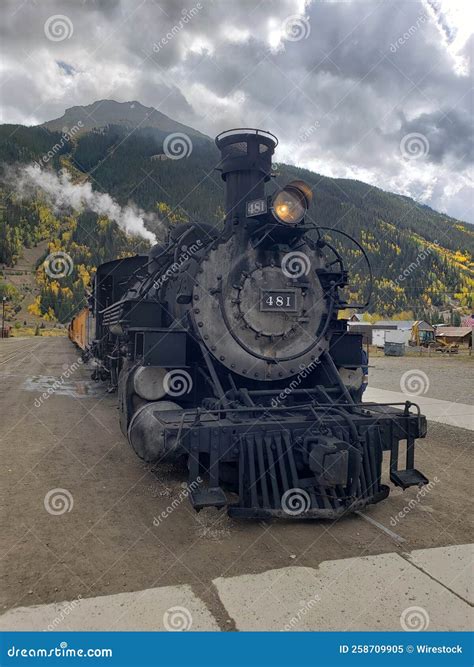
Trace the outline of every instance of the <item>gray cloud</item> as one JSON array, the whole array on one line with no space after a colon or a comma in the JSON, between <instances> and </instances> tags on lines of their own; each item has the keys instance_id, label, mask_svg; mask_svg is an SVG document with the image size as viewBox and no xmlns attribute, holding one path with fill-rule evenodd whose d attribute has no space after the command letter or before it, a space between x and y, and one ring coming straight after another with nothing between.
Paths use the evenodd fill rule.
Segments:
<instances>
[{"instance_id":1,"label":"gray cloud","mask_svg":"<svg viewBox=\"0 0 474 667\"><path fill-rule=\"evenodd\" d=\"M2 122L39 123L63 114L64 108L106 98L124 101L136 99L210 135L236 125L259 126L277 133L281 142L277 159L305 166L327 175L356 178L408 195L461 218L472 220L472 183L468 172L473 160L470 62L472 41L458 15L456 24L449 0L317 2L303 4L303 0L190 0L185 4L177 0L52 1L18 3L10 0L2 3L3 21L0 28L4 53L0 82L3 102ZM55 42L45 35L45 23L54 15L65 15L74 29L70 37ZM408 159L399 148L405 135L425 135L429 149L420 159ZM307 37L296 41L282 38L282 25L288 17L300 15Z\"/></svg>"},{"instance_id":2,"label":"gray cloud","mask_svg":"<svg viewBox=\"0 0 474 667\"><path fill-rule=\"evenodd\" d=\"M424 113L408 121L402 114L402 123L398 135L400 140L408 133L420 133L429 138L429 156L432 161L440 165L450 156L456 159L458 166L464 165L468 166L474 162L473 126L472 117L465 109L450 109L446 111L440 110L430 113Z\"/></svg>"}]
</instances>

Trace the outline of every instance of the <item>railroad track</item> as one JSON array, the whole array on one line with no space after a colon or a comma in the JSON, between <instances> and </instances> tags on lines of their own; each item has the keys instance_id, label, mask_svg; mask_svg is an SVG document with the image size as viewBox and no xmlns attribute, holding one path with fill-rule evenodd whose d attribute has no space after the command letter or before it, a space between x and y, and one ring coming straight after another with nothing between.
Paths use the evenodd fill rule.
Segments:
<instances>
[{"instance_id":1,"label":"railroad track","mask_svg":"<svg viewBox=\"0 0 474 667\"><path fill-rule=\"evenodd\" d=\"M31 352L39 347L40 343L35 341L34 343L30 343L27 347L22 347L9 354L9 356L5 357L0 356L0 366L12 361L22 358L26 354ZM8 349L7 354L11 351Z\"/></svg>"}]
</instances>

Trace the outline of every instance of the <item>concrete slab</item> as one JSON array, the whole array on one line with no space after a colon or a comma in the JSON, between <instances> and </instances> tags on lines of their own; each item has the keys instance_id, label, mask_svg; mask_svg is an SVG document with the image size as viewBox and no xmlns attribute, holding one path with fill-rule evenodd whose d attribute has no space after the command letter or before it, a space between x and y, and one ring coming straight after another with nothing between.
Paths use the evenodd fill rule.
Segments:
<instances>
[{"instance_id":1,"label":"concrete slab","mask_svg":"<svg viewBox=\"0 0 474 667\"><path fill-rule=\"evenodd\" d=\"M474 430L474 409L471 405L436 399L421 395L413 395L381 389L369 386L364 393L364 402L402 402L409 400L419 405L422 412L429 420L471 430Z\"/></svg>"},{"instance_id":2,"label":"concrete slab","mask_svg":"<svg viewBox=\"0 0 474 667\"><path fill-rule=\"evenodd\" d=\"M0 630L26 631L30 630L43 631L154 631L167 630L171 631L196 630L220 630L215 619L201 600L195 596L191 588L185 585L149 589L141 591L74 600L66 602L12 609L0 617Z\"/></svg>"},{"instance_id":3,"label":"concrete slab","mask_svg":"<svg viewBox=\"0 0 474 667\"><path fill-rule=\"evenodd\" d=\"M409 560L422 570L471 604L474 604L474 588L473 584L474 578L473 566L474 554L474 545L466 544L435 548L416 550L407 555Z\"/></svg>"},{"instance_id":4,"label":"concrete slab","mask_svg":"<svg viewBox=\"0 0 474 667\"><path fill-rule=\"evenodd\" d=\"M470 619L472 609L468 604L397 554L390 553L381 555L322 562L319 568L288 567L259 574L213 580L219 595L230 616L234 619L237 629L242 631L289 630L334 631L422 629L439 630L469 630L472 626Z\"/></svg>"}]
</instances>

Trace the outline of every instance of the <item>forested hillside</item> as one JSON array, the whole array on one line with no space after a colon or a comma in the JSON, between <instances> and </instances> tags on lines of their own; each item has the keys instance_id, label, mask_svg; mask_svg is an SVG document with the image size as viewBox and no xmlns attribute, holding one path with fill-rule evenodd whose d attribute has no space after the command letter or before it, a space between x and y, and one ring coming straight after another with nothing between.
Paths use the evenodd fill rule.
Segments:
<instances>
[{"instance_id":1,"label":"forested hillside","mask_svg":"<svg viewBox=\"0 0 474 667\"><path fill-rule=\"evenodd\" d=\"M14 165L41 161L43 169L67 169L77 183L88 178L94 189L108 193L123 205L131 201L170 224L189 219L219 225L223 216L223 184L218 170L219 154L212 140L196 133L192 134L192 152L181 159L166 159L162 146L168 132L158 126L148 127L142 120L132 132L127 122L111 123L100 128L84 131L71 138L43 127L0 126L0 162L3 179L0 195L0 262L12 267L18 259L24 246L30 246L43 239L50 239L49 252L60 251L68 253L74 262L71 274L57 281L38 271L40 293L34 305L39 315L66 321L81 301L84 288L98 262L146 249L146 242L126 236L114 222L92 213L57 213L44 201L40 191L28 202L13 192L11 169ZM374 293L369 310L386 317L405 310L419 317L432 317L439 310L453 306L467 312L472 310L474 229L469 225L438 213L408 198L388 193L358 181L328 178L293 166L277 164L274 187L294 178L303 178L313 187L314 195L309 217L318 225L341 230L355 237L367 250L374 272ZM338 249L343 248L352 269L351 299L363 300L368 287L367 270L356 247L331 230L328 234ZM54 146L58 147L45 165L43 157ZM69 127L75 117L69 116Z\"/></svg>"}]
</instances>

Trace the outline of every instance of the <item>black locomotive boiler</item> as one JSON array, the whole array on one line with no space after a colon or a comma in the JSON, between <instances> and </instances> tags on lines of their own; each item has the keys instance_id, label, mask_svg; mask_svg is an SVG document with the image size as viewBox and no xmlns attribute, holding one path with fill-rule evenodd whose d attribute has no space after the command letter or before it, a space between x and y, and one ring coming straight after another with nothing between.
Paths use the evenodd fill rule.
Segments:
<instances>
[{"instance_id":1,"label":"black locomotive boiler","mask_svg":"<svg viewBox=\"0 0 474 667\"><path fill-rule=\"evenodd\" d=\"M307 184L296 180L267 197L264 186L271 178L272 158L277 141L273 135L258 130L240 129L222 133L215 141L221 153L220 169L226 192L226 218L222 230L207 224L185 223L171 229L167 243L153 246L149 254L105 263L97 268L91 304L96 331L89 351L95 359L95 375L117 389L122 431L139 457L152 463L186 460L189 473L189 495L194 508L228 506L230 516L246 518L334 518L385 499L390 488L381 482L383 453L390 454L390 481L403 488L428 482L414 467L415 440L426 435L426 421L416 405L362 403L364 365L361 335L348 333L346 320L338 319L338 310L347 307L341 292L349 280L343 259L306 214L313 194ZM399 466L399 442L406 442L406 465Z\"/></svg>"}]
</instances>

